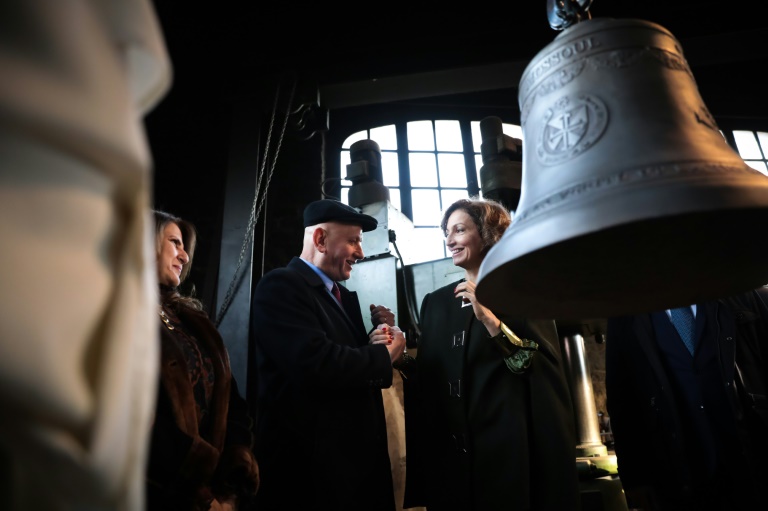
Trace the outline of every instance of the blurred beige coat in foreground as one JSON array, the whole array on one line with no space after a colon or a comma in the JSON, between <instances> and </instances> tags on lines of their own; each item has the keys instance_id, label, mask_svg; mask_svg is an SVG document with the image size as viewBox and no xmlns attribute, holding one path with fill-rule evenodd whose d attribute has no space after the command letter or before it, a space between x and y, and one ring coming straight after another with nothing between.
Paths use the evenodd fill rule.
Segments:
<instances>
[{"instance_id":1,"label":"blurred beige coat in foreground","mask_svg":"<svg viewBox=\"0 0 768 511\"><path fill-rule=\"evenodd\" d=\"M0 0L0 492L5 510L143 510L145 466L156 390L158 356L157 299L153 229L150 225L151 164L142 118L163 96L171 84L171 68L152 4L149 0Z\"/></svg>"}]
</instances>

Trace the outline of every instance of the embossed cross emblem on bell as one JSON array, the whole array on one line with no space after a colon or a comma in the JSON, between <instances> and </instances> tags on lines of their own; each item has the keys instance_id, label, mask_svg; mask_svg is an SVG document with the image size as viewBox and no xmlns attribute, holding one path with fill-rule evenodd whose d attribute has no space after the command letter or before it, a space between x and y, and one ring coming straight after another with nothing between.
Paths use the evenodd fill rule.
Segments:
<instances>
[{"instance_id":1,"label":"embossed cross emblem on bell","mask_svg":"<svg viewBox=\"0 0 768 511\"><path fill-rule=\"evenodd\" d=\"M477 298L489 308L517 316L560 318L604 317L674 307L744 291L768 283L768 237L760 234L760 226L768 225L768 178L747 165L726 142L700 96L694 78L676 38L662 26L642 20L595 18L567 27L529 63L521 79L518 96L523 134L523 171L521 197L514 219L501 241L489 251L479 272Z\"/></svg>"}]
</instances>

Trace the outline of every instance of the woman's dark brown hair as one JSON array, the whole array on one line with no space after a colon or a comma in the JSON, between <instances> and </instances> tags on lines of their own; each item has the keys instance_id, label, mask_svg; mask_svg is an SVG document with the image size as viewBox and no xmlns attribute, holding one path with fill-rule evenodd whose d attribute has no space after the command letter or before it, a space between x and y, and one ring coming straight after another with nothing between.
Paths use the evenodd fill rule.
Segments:
<instances>
[{"instance_id":1,"label":"woman's dark brown hair","mask_svg":"<svg viewBox=\"0 0 768 511\"><path fill-rule=\"evenodd\" d=\"M188 277L191 267L195 251L197 236L196 229L193 224L181 218L164 211L157 210L153 210L155 225L155 233L156 255L159 255L164 231L167 225L172 223L178 226L182 236L182 241L189 260L183 267L180 277L181 283ZM197 299L191 296L185 296L180 293L177 288L172 288L168 289L162 289L163 293L162 299L167 302L182 304L197 310L202 310L202 303Z\"/></svg>"},{"instance_id":2,"label":"woman's dark brown hair","mask_svg":"<svg viewBox=\"0 0 768 511\"><path fill-rule=\"evenodd\" d=\"M447 208L444 213L441 222L441 227L445 236L447 236L447 223L450 216L457 210L463 210L471 217L477 228L481 236L486 251L498 242L501 238L511 222L511 217L507 209L499 202L489 199L483 199L476 197L472 197L467 199L460 199L456 201Z\"/></svg>"}]
</instances>

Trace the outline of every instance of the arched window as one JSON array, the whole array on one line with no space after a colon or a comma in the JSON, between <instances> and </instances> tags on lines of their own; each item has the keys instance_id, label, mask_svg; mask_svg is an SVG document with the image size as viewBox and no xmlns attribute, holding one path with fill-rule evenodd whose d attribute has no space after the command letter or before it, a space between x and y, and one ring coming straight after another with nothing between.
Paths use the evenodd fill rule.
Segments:
<instances>
[{"instance_id":1,"label":"arched window","mask_svg":"<svg viewBox=\"0 0 768 511\"><path fill-rule=\"evenodd\" d=\"M342 143L340 176L346 177L346 167L350 162L350 146L359 140L370 139L379 145L382 155L382 183L389 188L391 204L412 221L420 249L408 251L417 255L416 260L408 260L409 264L448 257L443 236L439 226L443 210L457 199L482 194L479 185L479 171L482 166L480 121L463 122L456 120L418 120L400 124L393 124L364 130L351 135ZM518 125L502 124L502 130L507 135L522 139L522 130ZM341 179L341 200L347 204L351 181Z\"/></svg>"}]
</instances>

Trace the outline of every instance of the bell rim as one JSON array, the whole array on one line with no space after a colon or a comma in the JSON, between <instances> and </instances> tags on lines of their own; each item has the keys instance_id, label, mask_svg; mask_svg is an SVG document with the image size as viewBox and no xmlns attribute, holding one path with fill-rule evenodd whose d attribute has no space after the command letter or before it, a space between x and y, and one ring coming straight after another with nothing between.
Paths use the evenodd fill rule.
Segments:
<instances>
[{"instance_id":1,"label":"bell rim","mask_svg":"<svg viewBox=\"0 0 768 511\"><path fill-rule=\"evenodd\" d=\"M764 264L768 240L753 239L745 232L754 228L730 230L725 239L714 238L708 229L698 233L713 242L720 241L721 246L705 245L706 250L673 250L681 261L669 263L669 249L659 246L638 251L636 244L626 243L612 255L613 263L607 266L573 263L551 268L541 262L553 259L551 253L529 254L530 260L519 260L516 267L502 266L479 276L476 291L478 301L496 312L513 317L560 319L604 318L661 310L724 297L768 284L768 266ZM605 237L607 231L558 244L557 251L560 255L595 250L599 245L593 243L598 235ZM633 233L616 234L622 229L615 229L614 238L625 240L631 238ZM692 265L684 260L699 257L698 263ZM763 211L760 219L768 221L768 211ZM651 228L654 222L647 222L644 228ZM726 266L732 271L718 273ZM554 245L545 249L552 253ZM701 252L710 256L701 259ZM644 222L638 222L632 227L638 227ZM643 259L642 264L636 264L638 259ZM669 223L669 219L657 221Z\"/></svg>"},{"instance_id":2,"label":"bell rim","mask_svg":"<svg viewBox=\"0 0 768 511\"><path fill-rule=\"evenodd\" d=\"M613 297L608 304L602 302L598 291L584 293L581 297L560 298L559 304L534 305L546 299L550 290L565 282L577 287L590 288L589 278L581 279L578 272L599 273L601 269L587 260L569 270L541 267L536 258L546 262L555 257L579 256L579 251L604 250L605 243L620 243L621 247L611 247L618 261L631 260L646 252L646 244L672 245L681 237L692 248L675 247L685 258L705 261L710 257L709 264L721 266L727 258L742 271L753 274L740 285L738 276L732 283L717 287L710 298L756 283L763 277L768 284L768 265L761 262L768 257L768 240L762 242L753 235L754 226L768 221L768 176L761 179L745 178L730 186L714 183L702 184L706 179L679 179L672 183L667 179L650 186L645 184L640 191L621 190L589 202L589 208L575 202L555 212L562 216L543 215L527 222L512 223L498 243L490 249L479 269L477 297L486 306L506 307L494 298L493 286L503 286L505 298L515 293L519 282L524 282L526 291L509 303L513 313L521 313L526 316L575 318L601 317L629 312L618 305L622 302ZM662 263L651 251L641 257L646 260L637 268L611 269L617 282L624 281L628 289L643 289L645 276L638 282L629 282L633 270L646 273L653 268L655 272ZM683 287L679 297L670 301L672 306L683 305L692 295L684 288L690 288L699 296L696 277L682 283L675 274L675 287ZM733 256L701 256L714 244L728 242ZM644 308L653 308L654 301L651 297L637 302ZM673 226L684 226L682 235L668 232ZM616 204L625 208L614 215ZM541 300L535 299L536 292L542 294ZM607 261L604 253L598 260Z\"/></svg>"}]
</instances>

